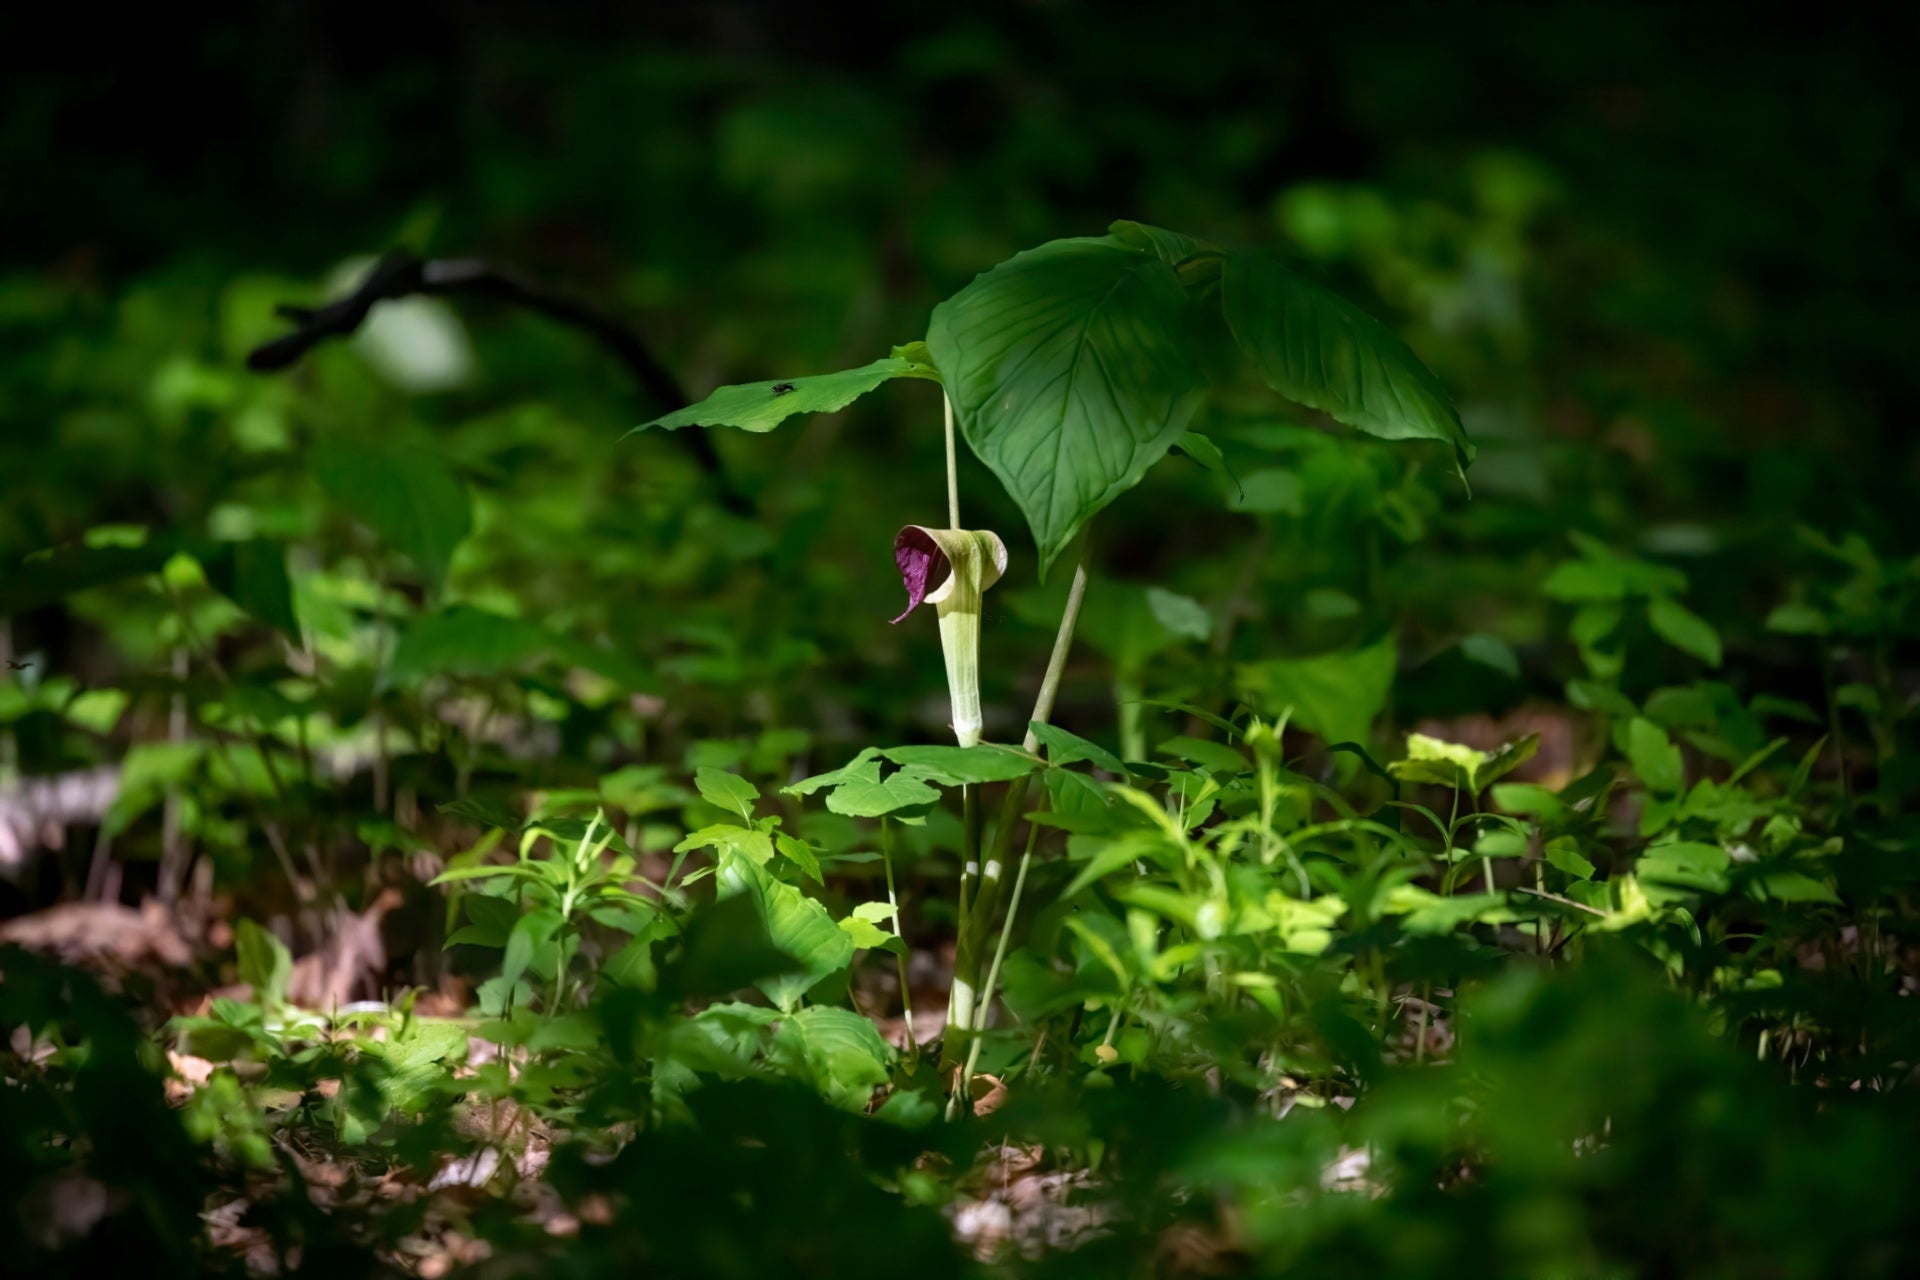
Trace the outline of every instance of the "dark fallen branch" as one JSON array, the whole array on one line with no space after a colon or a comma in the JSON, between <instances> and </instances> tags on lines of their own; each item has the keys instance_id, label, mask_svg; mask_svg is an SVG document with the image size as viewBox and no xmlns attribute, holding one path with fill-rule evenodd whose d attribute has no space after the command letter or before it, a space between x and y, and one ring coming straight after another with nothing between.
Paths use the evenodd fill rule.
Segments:
<instances>
[{"instance_id":1,"label":"dark fallen branch","mask_svg":"<svg viewBox=\"0 0 1920 1280\"><path fill-rule=\"evenodd\" d=\"M278 313L297 324L294 331L255 348L248 356L248 368L260 373L287 368L320 343L355 333L378 302L415 295L473 294L518 306L591 335L618 358L627 369L650 408L663 413L690 403L684 389L631 328L601 311L512 272L477 259L421 259L409 253L393 252L382 258L349 294L318 307L281 306ZM751 503L734 488L705 432L680 432L672 436L714 480L721 503L738 514L750 513Z\"/></svg>"}]
</instances>

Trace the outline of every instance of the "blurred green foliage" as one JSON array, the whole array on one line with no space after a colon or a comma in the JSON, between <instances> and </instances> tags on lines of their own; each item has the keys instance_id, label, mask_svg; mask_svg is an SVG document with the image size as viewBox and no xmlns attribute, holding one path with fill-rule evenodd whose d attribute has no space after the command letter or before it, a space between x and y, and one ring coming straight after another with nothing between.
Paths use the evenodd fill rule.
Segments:
<instances>
[{"instance_id":1,"label":"blurred green foliage","mask_svg":"<svg viewBox=\"0 0 1920 1280\"><path fill-rule=\"evenodd\" d=\"M1899 43L1848 14L1777 28L1730 6L1383 6L1361 11L994 4L957 14L775 4L459 13L294 4L224 14L0 15L0 658L0 793L115 766L112 801L11 860L6 915L112 887L234 917L235 950L195 961L210 1000L172 1008L136 980L121 995L17 951L0 957L0 1190L26 1274L80 1274L133 1252L178 1273L242 1268L199 1215L232 1206L283 1271L372 1272L465 1238L501 1273L726 1275L988 1269L951 1240L963 1207L992 1199L996 1150L1037 1150L1091 1231L991 1250L996 1273L1616 1276L1909 1275L1916 854L1913 704L1920 573L1915 116ZM1439 376L1478 448L1469 501L1445 451L1368 442L1222 368L1177 451L1094 525L1086 609L1040 762L862 748L945 740L945 681L933 626L900 625L892 534L946 511L937 393L910 377L775 434L625 432L678 408L586 331L470 291L397 299L279 373L246 361L397 248L440 262L478 257L616 316L686 392L851 368L927 334L932 307L1014 252L1118 217L1272 254L1382 319ZM947 1081L853 1010L888 1013L950 939L962 824L940 796L1024 775L1041 837L979 1066L1010 1088L992 1115L939 1122ZM984 603L986 737L1018 742L1066 590L987 467L961 455L965 523L1006 537L1013 566ZM288 994L295 958L393 900L376 1006L305 1009ZM468 1201L331 1196L309 1181L327 1163L420 1185L490 1151L505 1170ZM161 1041L212 1071L169 1108ZM417 990L471 991L464 1014L415 1015ZM528 1210L539 1186L578 1215L564 1234ZM475 1114L532 1120L476 1135ZM550 1141L544 1172L510 1166Z\"/></svg>"}]
</instances>

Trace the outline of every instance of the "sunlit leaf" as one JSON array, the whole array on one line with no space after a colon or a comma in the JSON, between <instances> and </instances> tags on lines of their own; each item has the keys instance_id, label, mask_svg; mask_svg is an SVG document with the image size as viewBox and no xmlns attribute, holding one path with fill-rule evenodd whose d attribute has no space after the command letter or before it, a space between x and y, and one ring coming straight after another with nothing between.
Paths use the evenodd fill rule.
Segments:
<instances>
[{"instance_id":1,"label":"sunlit leaf","mask_svg":"<svg viewBox=\"0 0 1920 1280\"><path fill-rule=\"evenodd\" d=\"M760 979L755 983L780 1009L791 1012L807 989L852 962L854 943L819 902L805 896L800 890L773 878L753 860L729 849L721 853L717 880L719 896L744 895L758 913L770 942L795 962L796 970Z\"/></svg>"},{"instance_id":2,"label":"sunlit leaf","mask_svg":"<svg viewBox=\"0 0 1920 1280\"><path fill-rule=\"evenodd\" d=\"M738 813L744 821L751 822L753 809L759 798L759 791L744 779L728 771L710 767L701 767L696 771L695 786L702 798L717 808Z\"/></svg>"},{"instance_id":3,"label":"sunlit leaf","mask_svg":"<svg viewBox=\"0 0 1920 1280\"><path fill-rule=\"evenodd\" d=\"M772 859L774 852L772 841L767 833L729 824L716 824L699 829L689 834L674 846L674 852L679 853L705 848L730 850L745 857L757 865L763 866Z\"/></svg>"},{"instance_id":4,"label":"sunlit leaf","mask_svg":"<svg viewBox=\"0 0 1920 1280\"><path fill-rule=\"evenodd\" d=\"M1540 747L1540 734L1529 733L1494 750L1484 750L1415 733L1408 736L1406 758L1389 764L1387 768L1393 776L1403 781L1464 789L1469 794L1477 794L1533 757Z\"/></svg>"}]
</instances>

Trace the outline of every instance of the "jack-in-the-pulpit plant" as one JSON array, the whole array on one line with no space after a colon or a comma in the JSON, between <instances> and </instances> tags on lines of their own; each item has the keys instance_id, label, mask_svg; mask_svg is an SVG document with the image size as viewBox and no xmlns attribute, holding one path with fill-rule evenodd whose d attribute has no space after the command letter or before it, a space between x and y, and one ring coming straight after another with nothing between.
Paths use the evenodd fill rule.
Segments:
<instances>
[{"instance_id":1,"label":"jack-in-the-pulpit plant","mask_svg":"<svg viewBox=\"0 0 1920 1280\"><path fill-rule=\"evenodd\" d=\"M979 694L980 596L1006 570L1007 550L997 534L960 528L952 424L1008 491L1028 522L1042 575L1077 540L1092 517L1138 482L1173 446L1202 461L1220 452L1190 429L1206 388L1199 344L1210 334L1226 338L1280 396L1378 437L1444 442L1463 472L1474 450L1439 380L1389 330L1352 304L1273 260L1134 222L1119 221L1104 236L1061 239L1030 249L989 270L933 310L926 337L856 370L725 387L704 401L647 423L644 427L731 426L764 433L796 413L838 410L890 379L906 377L938 381L945 391L948 431L948 528L908 524L896 540L895 554L912 609L924 600L937 609L959 748L982 751ZM1025 767L1000 748L991 760L921 758L931 747L864 754L856 765L808 783L859 784L858 813L877 817L926 809L933 785L962 786L966 844L959 890L956 964L941 1061L961 1073L955 1096L965 1096L969 1041L984 1025L1008 930L992 935L1041 742L1031 731L1023 742ZM1087 582L1083 551L1031 724L1045 727ZM988 828L978 794L983 781L998 779L1008 785L997 822ZM1026 870L1024 857L1005 911L1010 925ZM901 767L883 782L878 755Z\"/></svg>"}]
</instances>

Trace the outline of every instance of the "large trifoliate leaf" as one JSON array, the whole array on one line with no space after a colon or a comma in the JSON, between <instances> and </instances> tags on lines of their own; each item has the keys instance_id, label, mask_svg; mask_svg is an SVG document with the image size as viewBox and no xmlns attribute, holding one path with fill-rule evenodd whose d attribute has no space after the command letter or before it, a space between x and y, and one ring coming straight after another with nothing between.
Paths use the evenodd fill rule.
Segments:
<instances>
[{"instance_id":1,"label":"large trifoliate leaf","mask_svg":"<svg viewBox=\"0 0 1920 1280\"><path fill-rule=\"evenodd\" d=\"M826 805L831 812L854 817L874 817L928 806L939 799L938 788L1011 780L1037 770L1042 763L1037 757L1002 745L982 743L967 748L932 745L909 746L886 749L867 748L844 767L783 787L786 794L805 795L831 787ZM883 758L899 766L883 777Z\"/></svg>"},{"instance_id":2,"label":"large trifoliate leaf","mask_svg":"<svg viewBox=\"0 0 1920 1280\"><path fill-rule=\"evenodd\" d=\"M883 763L879 749L867 748L842 768L808 778L783 788L787 794L807 795L826 786L831 788L826 805L831 812L852 817L878 817L904 810L923 809L938 801L940 793L928 781L931 771L920 766L895 769L883 779Z\"/></svg>"},{"instance_id":3,"label":"large trifoliate leaf","mask_svg":"<svg viewBox=\"0 0 1920 1280\"><path fill-rule=\"evenodd\" d=\"M1136 247L1103 237L1057 240L1020 254L985 273L933 310L927 342L971 448L1001 481L1029 521L1044 572L1089 518L1136 483L1182 434L1197 405L1202 381L1188 344L1187 293L1173 268L1142 238Z\"/></svg>"},{"instance_id":4,"label":"large trifoliate leaf","mask_svg":"<svg viewBox=\"0 0 1920 1280\"><path fill-rule=\"evenodd\" d=\"M1475 451L1440 381L1395 334L1353 304L1271 260L1253 255L1228 254L1221 267L1222 310L1234 337L1271 387L1291 401L1323 411L1344 424L1386 439L1432 439L1452 444L1461 467L1471 462Z\"/></svg>"},{"instance_id":5,"label":"large trifoliate leaf","mask_svg":"<svg viewBox=\"0 0 1920 1280\"><path fill-rule=\"evenodd\" d=\"M658 427L671 430L689 426L731 426L758 433L769 432L794 413L836 412L894 377L933 377L931 369L923 362L911 358L920 344L911 344L889 356L860 367L840 372L720 387L705 400L642 424L636 432Z\"/></svg>"}]
</instances>

